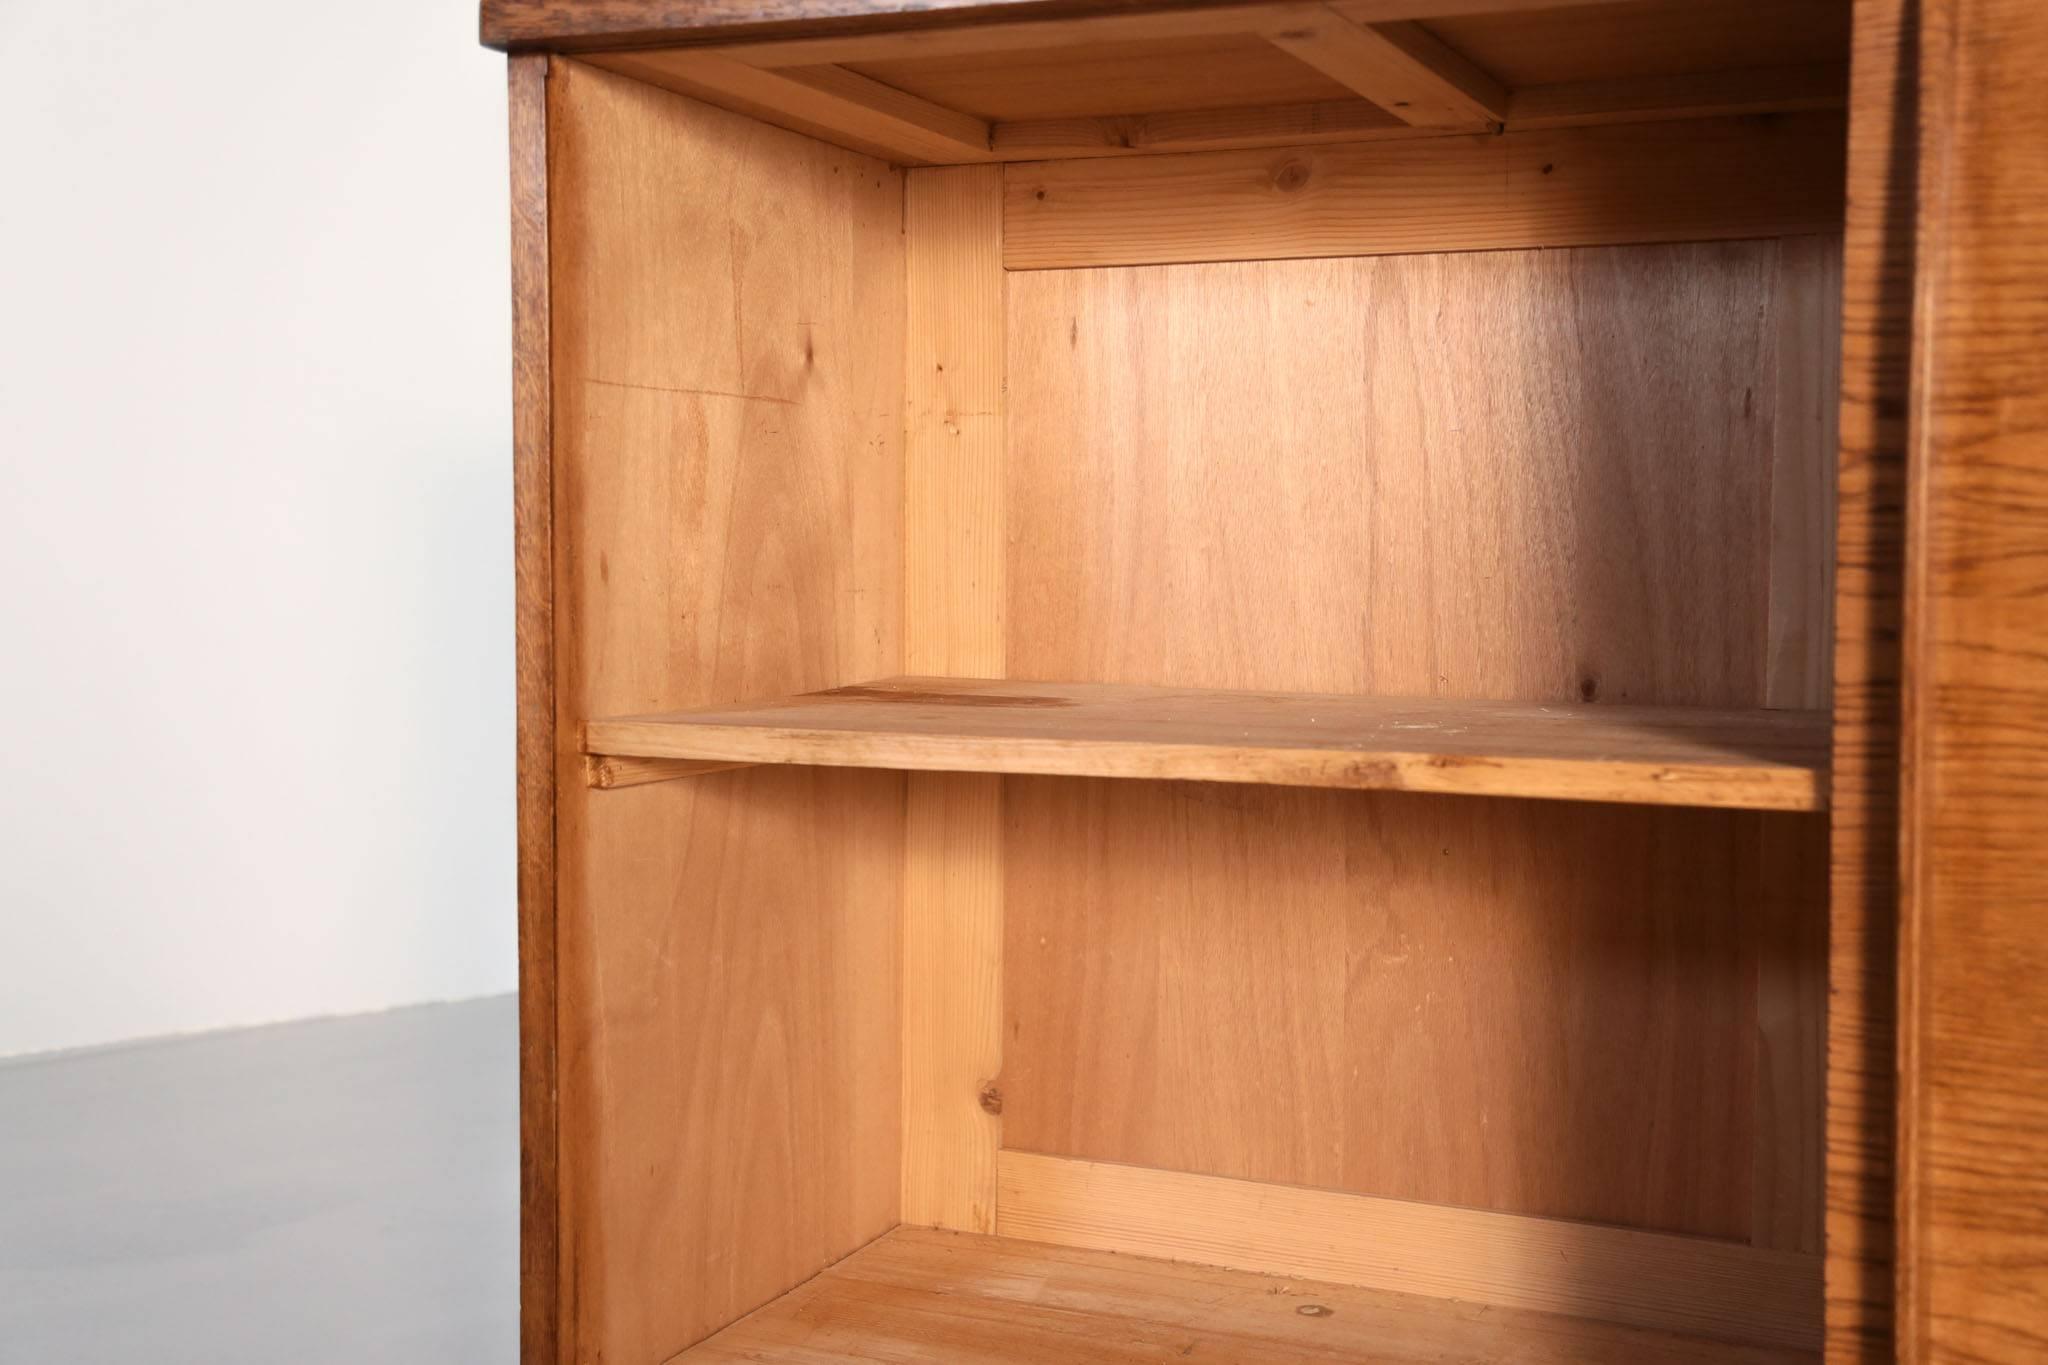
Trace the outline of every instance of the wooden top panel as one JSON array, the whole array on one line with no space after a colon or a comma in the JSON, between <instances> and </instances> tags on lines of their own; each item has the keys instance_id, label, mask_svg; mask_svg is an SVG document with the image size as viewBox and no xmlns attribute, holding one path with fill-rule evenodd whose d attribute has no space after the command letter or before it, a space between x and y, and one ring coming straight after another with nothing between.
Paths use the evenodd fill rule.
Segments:
<instances>
[{"instance_id":1,"label":"wooden top panel","mask_svg":"<svg viewBox=\"0 0 2048 1365\"><path fill-rule=\"evenodd\" d=\"M485 45L507 50L582 51L640 46L691 45L734 40L966 27L982 23L1082 18L1105 15L1157 14L1241 4L1243 0L1026 0L480 0L480 38ZM1346 10L1374 22L1465 14L1554 8L1556 0L1349 0ZM1611 0L1581 0L1598 5Z\"/></svg>"},{"instance_id":2,"label":"wooden top panel","mask_svg":"<svg viewBox=\"0 0 2048 1365\"><path fill-rule=\"evenodd\" d=\"M691 45L740 39L810 36L970 26L977 23L1156 12L1183 7L1152 0L480 0L480 39L484 45L505 50L586 51L640 46Z\"/></svg>"},{"instance_id":3,"label":"wooden top panel","mask_svg":"<svg viewBox=\"0 0 2048 1365\"><path fill-rule=\"evenodd\" d=\"M1147 61L1178 61L1176 30L1216 33L1219 25L1201 15L1247 8L1247 0L1199 0L1171 5L1149 0L483 0L481 32L484 43L501 48L570 51L769 42L860 35L953 33L913 72L906 63L886 62L888 71L943 103L940 92L986 77L997 88L1014 77L1008 63L1022 46L1036 49L1022 66L1082 68L1114 40L1113 34L1049 27L1046 42L1033 43L1013 30L1016 25L1148 16ZM1848 47L1850 0L1585 0L1560 6L1553 0L1337 0L1334 9L1361 25L1417 20L1467 60L1511 88L1660 75L1840 63ZM1010 55L984 64L964 58L977 44L958 34L992 24L1013 27L990 37L989 47ZM1206 104L1158 107L1233 107L1248 103L1227 84L1211 87ZM1256 81L1262 68L1241 48L1243 77ZM988 116L1057 117L1035 110Z\"/></svg>"},{"instance_id":4,"label":"wooden top panel","mask_svg":"<svg viewBox=\"0 0 2048 1365\"><path fill-rule=\"evenodd\" d=\"M601 0L559 18L560 30L491 28L522 0L492 0L486 8L486 38L579 51L609 70L910 166L1315 143L1796 111L1843 103L1848 0L1587 0L1559 9L1542 0L1261 0L1172 6L1032 0L899 12L890 6L841 15L823 4L812 18L767 19L804 8L766 6L726 25L677 14L647 2L641 17L685 25L667 29L602 28L596 16L630 9L625 0Z\"/></svg>"},{"instance_id":5,"label":"wooden top panel","mask_svg":"<svg viewBox=\"0 0 2048 1365\"><path fill-rule=\"evenodd\" d=\"M1014 120L1179 112L1189 110L1307 103L1355 98L1353 91L1254 35L1215 35L1094 43L1087 46L854 64L851 69L944 106L989 119Z\"/></svg>"},{"instance_id":6,"label":"wooden top panel","mask_svg":"<svg viewBox=\"0 0 2048 1365\"><path fill-rule=\"evenodd\" d=\"M1829 725L1823 713L1414 699L963 679L901 678L747 705L589 722L586 745L592 753L636 757L1214 781L1779 810L1819 810Z\"/></svg>"},{"instance_id":7,"label":"wooden top panel","mask_svg":"<svg viewBox=\"0 0 2048 1365\"><path fill-rule=\"evenodd\" d=\"M1018 51L1007 33L982 53L947 52L854 64L861 73L939 104L986 118L1010 120L1116 115L1301 103L1353 97L1356 92L1248 32L1106 41L1090 38ZM1426 28L1476 67L1511 90L1758 69L1839 66L1847 50L1849 13L1842 0L1630 0L1539 11L1457 15L1432 20Z\"/></svg>"}]
</instances>

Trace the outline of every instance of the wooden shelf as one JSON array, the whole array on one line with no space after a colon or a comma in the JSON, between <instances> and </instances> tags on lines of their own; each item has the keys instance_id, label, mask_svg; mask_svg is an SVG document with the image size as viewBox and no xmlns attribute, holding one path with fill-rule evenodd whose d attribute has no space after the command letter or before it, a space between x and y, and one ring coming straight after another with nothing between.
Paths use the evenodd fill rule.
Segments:
<instances>
[{"instance_id":1,"label":"wooden shelf","mask_svg":"<svg viewBox=\"0 0 2048 1365\"><path fill-rule=\"evenodd\" d=\"M1511 1360L1526 1365L1809 1365L1818 1353L1731 1344L1555 1315L962 1234L898 1229L674 1360L673 1365L714 1365L771 1360L800 1365L834 1362L931 1362L935 1365L1091 1365L1188 1360L1254 1365L1468 1365Z\"/></svg>"},{"instance_id":2,"label":"wooden shelf","mask_svg":"<svg viewBox=\"0 0 2048 1365\"><path fill-rule=\"evenodd\" d=\"M1817 811L1825 806L1829 721L1819 712L1485 702L960 679L896 678L758 703L592 721L585 732L588 752L606 759L683 760L675 775L738 764L769 763L1210 781L1791 811Z\"/></svg>"}]
</instances>

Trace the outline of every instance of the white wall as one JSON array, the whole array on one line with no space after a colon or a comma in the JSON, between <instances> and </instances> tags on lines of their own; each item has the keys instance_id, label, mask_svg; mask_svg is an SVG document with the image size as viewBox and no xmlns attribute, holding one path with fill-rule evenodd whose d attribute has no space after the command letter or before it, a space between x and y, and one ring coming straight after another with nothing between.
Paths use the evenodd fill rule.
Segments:
<instances>
[{"instance_id":1,"label":"white wall","mask_svg":"<svg viewBox=\"0 0 2048 1365\"><path fill-rule=\"evenodd\" d=\"M475 46L475 0L365 0L307 7L268 0L0 0L0 526L0 1055L504 991L514 986L508 267L503 59Z\"/></svg>"}]
</instances>

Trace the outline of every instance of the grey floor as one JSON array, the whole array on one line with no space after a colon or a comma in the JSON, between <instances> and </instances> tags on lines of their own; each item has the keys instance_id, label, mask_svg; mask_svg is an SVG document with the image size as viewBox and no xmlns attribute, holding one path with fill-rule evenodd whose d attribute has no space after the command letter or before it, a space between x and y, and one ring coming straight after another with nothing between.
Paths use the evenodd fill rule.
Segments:
<instances>
[{"instance_id":1,"label":"grey floor","mask_svg":"<svg viewBox=\"0 0 2048 1365\"><path fill-rule=\"evenodd\" d=\"M184 1365L514 1362L517 1354L516 1004L503 998L0 1062L0 1361L7 1365Z\"/></svg>"}]
</instances>

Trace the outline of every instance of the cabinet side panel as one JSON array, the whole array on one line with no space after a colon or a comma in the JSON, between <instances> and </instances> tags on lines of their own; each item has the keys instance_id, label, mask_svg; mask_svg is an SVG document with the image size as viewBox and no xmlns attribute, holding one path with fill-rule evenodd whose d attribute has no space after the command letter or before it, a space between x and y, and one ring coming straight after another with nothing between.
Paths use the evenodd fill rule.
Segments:
<instances>
[{"instance_id":1,"label":"cabinet side panel","mask_svg":"<svg viewBox=\"0 0 2048 1365\"><path fill-rule=\"evenodd\" d=\"M1733 706L1766 704L1772 641L1816 637L1825 594L1792 591L1828 553L1773 497L1774 478L1809 483L1821 447L1805 403L1780 403L1787 308L1826 314L1833 245L1751 242L1012 273L1009 294L1009 661L1012 675L1210 687ZM1820 819L1160 784L1094 784L1067 801L1038 781L1014 780L1007 796L1005 1147L1049 1154L1802 1248L1818 1165L1763 1128L1817 1107L1818 1057L1772 1059L1760 1044L1760 955L1773 952L1772 1010L1817 1011ZM1818 1051L1817 1026L1773 1015L1769 1047ZM1788 1204L1782 1233L1756 1195L1760 1177ZM1782 1079L1759 1085L1759 1053Z\"/></svg>"},{"instance_id":2,"label":"cabinet side panel","mask_svg":"<svg viewBox=\"0 0 2048 1365\"><path fill-rule=\"evenodd\" d=\"M547 55L514 56L508 63L513 292L513 394L517 725L518 942L520 1019L521 1287L521 1357L530 1364L559 1359L559 1255L555 905L555 752L552 543L552 425L548 262Z\"/></svg>"},{"instance_id":3,"label":"cabinet side panel","mask_svg":"<svg viewBox=\"0 0 2048 1365\"><path fill-rule=\"evenodd\" d=\"M1903 788L1898 1331L1901 1358L1913 1362L2030 1362L2048 1359L2048 832L2048 362L2048 107L2040 83L2048 58L2048 12L2035 0L1926 0L1921 59L1921 179L1908 488Z\"/></svg>"},{"instance_id":4,"label":"cabinet side panel","mask_svg":"<svg viewBox=\"0 0 2048 1365\"><path fill-rule=\"evenodd\" d=\"M555 445L560 1155L565 1312L574 1360L662 1361L896 1224L899 1192L900 978L904 786L899 774L764 767L603 791L584 786L578 753L580 724L592 715L634 713L839 685L896 671L901 661L903 253L901 177L889 166L571 62L557 61L551 91Z\"/></svg>"},{"instance_id":5,"label":"cabinet side panel","mask_svg":"<svg viewBox=\"0 0 2048 1365\"><path fill-rule=\"evenodd\" d=\"M1835 725L1831 812L1827 1142L1826 1295L1827 1350L1830 1363L1892 1360L1893 1236L1899 745L1905 471L1917 193L1917 5L1905 0L1859 0L1856 6L1844 277L1836 608Z\"/></svg>"}]
</instances>

